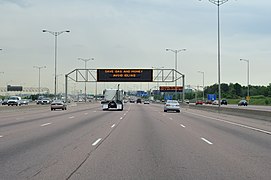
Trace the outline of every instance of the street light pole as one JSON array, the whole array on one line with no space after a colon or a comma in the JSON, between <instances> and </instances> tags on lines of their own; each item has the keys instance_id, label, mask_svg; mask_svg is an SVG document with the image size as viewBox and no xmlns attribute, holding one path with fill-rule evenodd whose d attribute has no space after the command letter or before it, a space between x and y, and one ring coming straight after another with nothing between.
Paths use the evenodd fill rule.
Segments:
<instances>
[{"instance_id":1,"label":"street light pole","mask_svg":"<svg viewBox=\"0 0 271 180\"><path fill-rule=\"evenodd\" d=\"M56 100L57 88L57 86L56 88L57 84L57 37L61 34L66 32L67 33L71 32L69 30L61 31L56 32L47 30L42 30L42 32L47 32L51 34L55 37L55 71L54 75L55 73L54 82L54 96Z\"/></svg>"},{"instance_id":2,"label":"street light pole","mask_svg":"<svg viewBox=\"0 0 271 180\"><path fill-rule=\"evenodd\" d=\"M177 70L178 72L177 63L177 57L178 53L182 51L186 51L186 49L173 50L168 48L167 47L166 51L171 51L175 53L175 97L177 101Z\"/></svg>"},{"instance_id":3,"label":"street light pole","mask_svg":"<svg viewBox=\"0 0 271 180\"><path fill-rule=\"evenodd\" d=\"M244 61L247 62L247 97L248 103L250 99L249 96L249 60L245 59L240 59L240 61Z\"/></svg>"},{"instance_id":4,"label":"street light pole","mask_svg":"<svg viewBox=\"0 0 271 180\"><path fill-rule=\"evenodd\" d=\"M94 58L87 59L79 58L77 59L80 60L81 60L85 62L85 72L86 70L85 75L85 102L87 102L87 94L86 90L87 92L86 87L86 82L88 78L87 79L88 76L86 68L87 70L87 62L91 60L94 60Z\"/></svg>"},{"instance_id":5,"label":"street light pole","mask_svg":"<svg viewBox=\"0 0 271 180\"><path fill-rule=\"evenodd\" d=\"M221 74L220 76L221 72L221 69L220 71L221 67L220 62L221 58L221 54L220 39L220 6L229 1L227 0L209 0L209 2L210 2L217 6L218 8L217 15L218 25L217 23L218 29L217 28L218 32L218 92L219 98L219 102L218 104L220 109L221 103L221 84L220 80ZM198 0L200 1L202 0Z\"/></svg>"},{"instance_id":6,"label":"street light pole","mask_svg":"<svg viewBox=\"0 0 271 180\"><path fill-rule=\"evenodd\" d=\"M204 100L204 96L205 98L204 93L204 85L205 87L204 82L204 72L202 71L198 71L199 74L200 72L203 76L203 102Z\"/></svg>"},{"instance_id":7,"label":"street light pole","mask_svg":"<svg viewBox=\"0 0 271 180\"><path fill-rule=\"evenodd\" d=\"M37 68L39 71L39 84L38 82L39 88L39 96L40 94L40 71L42 68L46 68L46 66L33 66L33 68Z\"/></svg>"}]
</instances>

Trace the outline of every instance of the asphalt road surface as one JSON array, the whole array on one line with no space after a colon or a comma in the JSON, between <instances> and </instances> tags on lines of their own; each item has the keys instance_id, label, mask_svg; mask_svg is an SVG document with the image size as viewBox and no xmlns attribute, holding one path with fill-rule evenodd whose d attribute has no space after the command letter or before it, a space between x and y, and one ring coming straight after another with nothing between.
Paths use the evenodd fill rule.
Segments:
<instances>
[{"instance_id":1,"label":"asphalt road surface","mask_svg":"<svg viewBox=\"0 0 271 180\"><path fill-rule=\"evenodd\" d=\"M75 106L69 106L67 111L50 111L49 106L43 106L34 109L26 108L19 110L15 107L7 111L0 111L0 179L6 180L41 179L59 180L64 179L80 180L135 179L159 179L164 180L177 179L192 180L190 179L233 180L252 179L271 180L271 123L269 122L203 111L187 109L182 109L181 113L170 112L163 113L163 105L155 104L125 104L124 111L102 111L100 104L93 104L83 104Z\"/></svg>"}]
</instances>

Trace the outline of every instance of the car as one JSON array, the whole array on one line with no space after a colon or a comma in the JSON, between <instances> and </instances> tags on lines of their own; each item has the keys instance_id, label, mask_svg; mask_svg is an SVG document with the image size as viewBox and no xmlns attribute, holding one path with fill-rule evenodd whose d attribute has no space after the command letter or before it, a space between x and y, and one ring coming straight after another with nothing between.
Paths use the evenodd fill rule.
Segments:
<instances>
[{"instance_id":1,"label":"car","mask_svg":"<svg viewBox=\"0 0 271 180\"><path fill-rule=\"evenodd\" d=\"M211 100L207 100L206 102L205 100L205 104L212 104L212 101Z\"/></svg>"},{"instance_id":2,"label":"car","mask_svg":"<svg viewBox=\"0 0 271 180\"><path fill-rule=\"evenodd\" d=\"M226 99L222 99L221 101L221 105L227 105L228 103Z\"/></svg>"},{"instance_id":3,"label":"car","mask_svg":"<svg viewBox=\"0 0 271 180\"><path fill-rule=\"evenodd\" d=\"M44 98L43 100L42 98L41 104L49 104L53 101L49 98Z\"/></svg>"},{"instance_id":4,"label":"car","mask_svg":"<svg viewBox=\"0 0 271 180\"><path fill-rule=\"evenodd\" d=\"M219 105L219 101L218 100L214 100L212 103L212 105Z\"/></svg>"},{"instance_id":5,"label":"car","mask_svg":"<svg viewBox=\"0 0 271 180\"><path fill-rule=\"evenodd\" d=\"M142 102L141 99L137 99L136 103L141 103Z\"/></svg>"},{"instance_id":6,"label":"car","mask_svg":"<svg viewBox=\"0 0 271 180\"><path fill-rule=\"evenodd\" d=\"M173 111L175 111L179 113L180 111L180 106L177 100L167 100L164 106L164 112Z\"/></svg>"},{"instance_id":7,"label":"car","mask_svg":"<svg viewBox=\"0 0 271 180\"><path fill-rule=\"evenodd\" d=\"M238 104L238 106L247 106L248 104L249 103L245 100L240 100Z\"/></svg>"},{"instance_id":8,"label":"car","mask_svg":"<svg viewBox=\"0 0 271 180\"><path fill-rule=\"evenodd\" d=\"M150 104L150 103L147 99L146 101L145 99L144 104Z\"/></svg>"},{"instance_id":9,"label":"car","mask_svg":"<svg viewBox=\"0 0 271 180\"><path fill-rule=\"evenodd\" d=\"M54 100L51 104L51 111L58 109L67 110L67 106L65 102L61 100Z\"/></svg>"},{"instance_id":10,"label":"car","mask_svg":"<svg viewBox=\"0 0 271 180\"><path fill-rule=\"evenodd\" d=\"M187 104L189 104L189 100L187 99L186 99L183 101Z\"/></svg>"},{"instance_id":11,"label":"car","mask_svg":"<svg viewBox=\"0 0 271 180\"><path fill-rule=\"evenodd\" d=\"M21 105L28 105L29 101L30 100L24 99L23 99L20 101Z\"/></svg>"},{"instance_id":12,"label":"car","mask_svg":"<svg viewBox=\"0 0 271 180\"><path fill-rule=\"evenodd\" d=\"M197 100L195 104L196 105L203 105L203 101L201 100Z\"/></svg>"},{"instance_id":13,"label":"car","mask_svg":"<svg viewBox=\"0 0 271 180\"><path fill-rule=\"evenodd\" d=\"M2 105L7 105L7 103L8 99L4 99L2 102Z\"/></svg>"}]
</instances>

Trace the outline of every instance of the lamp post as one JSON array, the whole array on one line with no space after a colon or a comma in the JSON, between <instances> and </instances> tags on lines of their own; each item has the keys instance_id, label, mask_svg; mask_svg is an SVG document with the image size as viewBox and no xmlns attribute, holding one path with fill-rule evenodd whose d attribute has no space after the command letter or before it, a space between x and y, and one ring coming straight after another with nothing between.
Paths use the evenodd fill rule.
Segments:
<instances>
[{"instance_id":1,"label":"lamp post","mask_svg":"<svg viewBox=\"0 0 271 180\"><path fill-rule=\"evenodd\" d=\"M42 68L46 68L46 66L33 66L33 68L37 68L39 71L39 84L38 82L39 92L38 90L40 96L40 71Z\"/></svg>"},{"instance_id":2,"label":"lamp post","mask_svg":"<svg viewBox=\"0 0 271 180\"><path fill-rule=\"evenodd\" d=\"M204 72L202 71L198 71L199 74L200 72L203 76L203 102L204 100L204 96L205 98L204 93Z\"/></svg>"},{"instance_id":3,"label":"lamp post","mask_svg":"<svg viewBox=\"0 0 271 180\"><path fill-rule=\"evenodd\" d=\"M244 61L247 62L247 101L249 102L250 99L249 94L249 60L245 59L240 59L240 61Z\"/></svg>"},{"instance_id":4,"label":"lamp post","mask_svg":"<svg viewBox=\"0 0 271 180\"><path fill-rule=\"evenodd\" d=\"M57 80L57 84L56 88L57 86L57 92L58 90L58 83L59 85L58 77L62 76L64 74L57 74L56 76Z\"/></svg>"},{"instance_id":5,"label":"lamp post","mask_svg":"<svg viewBox=\"0 0 271 180\"><path fill-rule=\"evenodd\" d=\"M85 77L85 102L87 102L87 97L86 86L86 82L88 78L87 79L88 75L86 68L87 70L87 62L91 60L94 60L94 58L85 59L81 58L78 58L78 60L81 60L85 62L85 72L86 70L85 74L86 72Z\"/></svg>"},{"instance_id":6,"label":"lamp post","mask_svg":"<svg viewBox=\"0 0 271 180\"><path fill-rule=\"evenodd\" d=\"M220 65L221 54L220 41L220 6L229 1L227 0L209 0L209 2L210 2L217 6L218 7L217 16L218 24L217 22L218 28L217 27L218 33L218 92L219 98L219 102L218 104L220 109L221 103L221 90L220 73L220 68L221 70ZM202 0L198 0L200 1Z\"/></svg>"},{"instance_id":7,"label":"lamp post","mask_svg":"<svg viewBox=\"0 0 271 180\"><path fill-rule=\"evenodd\" d=\"M177 69L178 71L177 66L177 57L178 53L182 51L186 51L186 49L173 50L168 48L167 47L166 51L171 51L175 53L175 80L176 78L175 83L175 97L177 101Z\"/></svg>"},{"instance_id":8,"label":"lamp post","mask_svg":"<svg viewBox=\"0 0 271 180\"><path fill-rule=\"evenodd\" d=\"M71 32L69 30L61 31L56 32L47 30L42 30L42 32L47 32L51 34L55 37L55 70L54 75L55 73L54 82L54 95L56 100L57 88L57 86L56 88L57 84L57 37L61 34L66 32L67 33Z\"/></svg>"}]
</instances>

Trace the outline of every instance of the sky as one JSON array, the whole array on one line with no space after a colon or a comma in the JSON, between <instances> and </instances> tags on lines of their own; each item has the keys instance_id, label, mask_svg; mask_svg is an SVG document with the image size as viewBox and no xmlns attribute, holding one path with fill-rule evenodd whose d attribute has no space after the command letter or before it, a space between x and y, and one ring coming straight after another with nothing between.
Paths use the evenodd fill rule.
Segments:
<instances>
[{"instance_id":1,"label":"sky","mask_svg":"<svg viewBox=\"0 0 271 180\"><path fill-rule=\"evenodd\" d=\"M43 29L54 31L70 30L70 33L64 33L58 36L57 57L57 74L60 75L58 80L60 89L64 88L64 75L77 68L84 68L84 63L77 58L95 58L87 63L87 68L159 68L163 67L173 69L175 65L174 53L164 50L168 48L173 49L187 49L178 54L178 70L186 76L186 84L195 87L203 84L201 70L205 73L205 85L212 85L218 82L217 37L217 6L205 0L75 0L0 0L0 15L1 19L0 38L0 73L0 88L9 85L21 85L25 87L38 87L38 70L32 66L47 66L41 70L41 87L48 87L53 93L54 85L54 36L48 33L42 33ZM224 4L220 6L221 60L221 83L237 83L247 86L247 63L239 59L248 59L250 63L250 85L268 85L271 81L271 60L271 26L270 22L271 12L271 1L267 0L256 1L252 0L230 0ZM146 86L146 83L126 83L126 88L138 89ZM82 89L84 84L73 84L74 89ZM101 88L115 85L117 83L103 83ZM150 83L148 89L156 83ZM87 85L92 89L93 83Z\"/></svg>"}]
</instances>

